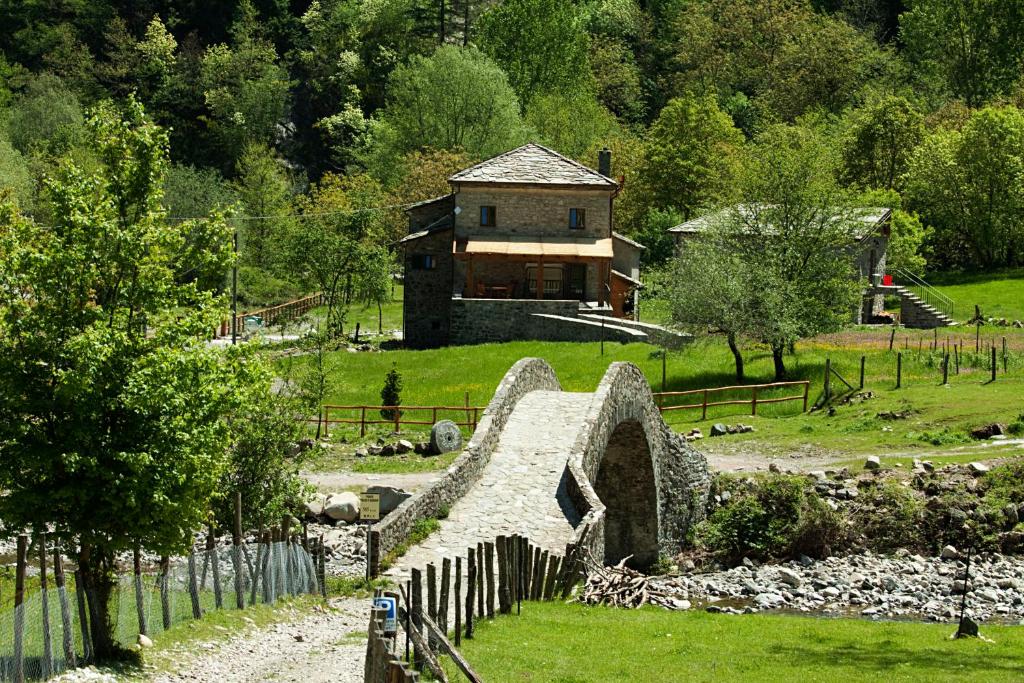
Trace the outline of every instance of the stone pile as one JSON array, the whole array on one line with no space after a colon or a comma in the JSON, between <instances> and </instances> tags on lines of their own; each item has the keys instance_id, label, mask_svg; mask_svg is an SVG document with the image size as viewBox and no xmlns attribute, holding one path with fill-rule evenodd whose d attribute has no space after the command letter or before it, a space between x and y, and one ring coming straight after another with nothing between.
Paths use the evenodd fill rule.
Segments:
<instances>
[{"instance_id":1,"label":"stone pile","mask_svg":"<svg viewBox=\"0 0 1024 683\"><path fill-rule=\"evenodd\" d=\"M749 560L730 570L652 579L652 584L664 591L671 590L679 599L704 602L709 610L734 613L779 610L858 615L875 618L922 618L937 621L956 621L965 586L965 557L949 545L939 557L927 558L902 551L889 558L868 553L816 561L806 557L783 565L761 565ZM993 554L972 557L967 589L967 614L977 621L1024 622L1024 558Z\"/></svg>"},{"instance_id":2,"label":"stone pile","mask_svg":"<svg viewBox=\"0 0 1024 683\"><path fill-rule=\"evenodd\" d=\"M739 424L733 425L726 425L722 423L716 423L712 425L710 432L710 436L723 436L729 434L749 433L755 431L754 427L750 425Z\"/></svg>"}]
</instances>

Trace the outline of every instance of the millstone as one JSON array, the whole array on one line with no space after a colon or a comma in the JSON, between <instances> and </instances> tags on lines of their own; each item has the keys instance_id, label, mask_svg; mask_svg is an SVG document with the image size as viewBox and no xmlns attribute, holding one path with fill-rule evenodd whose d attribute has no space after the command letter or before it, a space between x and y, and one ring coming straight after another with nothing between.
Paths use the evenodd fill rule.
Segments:
<instances>
[{"instance_id":1,"label":"millstone","mask_svg":"<svg viewBox=\"0 0 1024 683\"><path fill-rule=\"evenodd\" d=\"M462 446L462 436L460 428L452 421L448 420L442 420L433 425L431 431L430 444L432 452L439 454L460 450Z\"/></svg>"}]
</instances>

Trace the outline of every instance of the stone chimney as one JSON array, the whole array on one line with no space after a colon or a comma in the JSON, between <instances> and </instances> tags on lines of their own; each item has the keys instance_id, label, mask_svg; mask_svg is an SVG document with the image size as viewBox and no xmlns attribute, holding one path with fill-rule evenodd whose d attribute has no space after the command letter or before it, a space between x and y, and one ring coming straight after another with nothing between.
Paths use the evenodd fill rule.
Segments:
<instances>
[{"instance_id":1,"label":"stone chimney","mask_svg":"<svg viewBox=\"0 0 1024 683\"><path fill-rule=\"evenodd\" d=\"M611 150L604 148L598 152L598 173L607 177L611 177Z\"/></svg>"}]
</instances>

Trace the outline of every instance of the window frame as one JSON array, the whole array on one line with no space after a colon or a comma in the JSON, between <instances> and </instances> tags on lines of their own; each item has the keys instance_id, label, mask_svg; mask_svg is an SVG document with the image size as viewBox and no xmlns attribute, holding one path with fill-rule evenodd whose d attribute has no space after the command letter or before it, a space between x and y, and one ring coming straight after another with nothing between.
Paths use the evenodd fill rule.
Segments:
<instances>
[{"instance_id":1,"label":"window frame","mask_svg":"<svg viewBox=\"0 0 1024 683\"><path fill-rule=\"evenodd\" d=\"M480 227L496 227L496 206L488 205L480 205Z\"/></svg>"},{"instance_id":2,"label":"window frame","mask_svg":"<svg viewBox=\"0 0 1024 683\"><path fill-rule=\"evenodd\" d=\"M582 230L586 229L586 210L583 208L569 208L569 229L576 230Z\"/></svg>"},{"instance_id":3,"label":"window frame","mask_svg":"<svg viewBox=\"0 0 1024 683\"><path fill-rule=\"evenodd\" d=\"M431 271L436 269L437 265L437 257L433 254L412 254L410 257L410 270L418 270Z\"/></svg>"}]
</instances>

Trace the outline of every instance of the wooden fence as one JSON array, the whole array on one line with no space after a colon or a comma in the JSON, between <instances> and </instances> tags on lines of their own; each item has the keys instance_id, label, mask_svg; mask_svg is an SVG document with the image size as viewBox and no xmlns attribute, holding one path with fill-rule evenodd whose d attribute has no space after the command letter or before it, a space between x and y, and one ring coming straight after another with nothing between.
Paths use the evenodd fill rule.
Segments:
<instances>
[{"instance_id":1,"label":"wooden fence","mask_svg":"<svg viewBox=\"0 0 1024 683\"><path fill-rule=\"evenodd\" d=\"M259 317L263 326L271 326L283 322L291 322L317 307L324 305L326 297L321 293L317 293L302 298L274 306L256 310L243 312L235 316L237 334L241 335L246 331L246 318ZM231 332L231 318L221 323L219 336L228 336Z\"/></svg>"},{"instance_id":2,"label":"wooden fence","mask_svg":"<svg viewBox=\"0 0 1024 683\"><path fill-rule=\"evenodd\" d=\"M750 405L752 415L756 415L758 405L803 400L803 411L807 412L810 381L804 381L778 382L765 384L733 386L692 390L676 392L658 392L653 394L661 412L667 412L688 409L701 409L702 413L701 420L707 419L707 411L709 407L732 405ZM770 390L788 387L801 387L802 391L797 395L767 398L759 398L761 393ZM752 396L748 399L736 399L713 401L709 401L709 397L715 394L731 391L750 391ZM665 405L665 399L684 396L701 396L701 402L681 405Z\"/></svg>"},{"instance_id":3,"label":"wooden fence","mask_svg":"<svg viewBox=\"0 0 1024 683\"><path fill-rule=\"evenodd\" d=\"M566 545L564 556L542 549L523 536L497 536L494 542L486 542L467 548L465 557L443 558L439 574L435 564L411 571L411 579L400 589L402 604L398 615L406 635L404 656L419 670L427 669L437 681L449 681L437 658L438 653L447 654L470 682L482 681L458 650L462 638L472 639L475 621L521 612L521 602L566 599L584 575L583 551L574 544ZM411 680L407 678L385 678L385 672L396 653L373 653L367 645L366 683L387 683L393 680ZM454 636L454 645L448 638L449 631ZM398 648L397 639L392 646Z\"/></svg>"},{"instance_id":4,"label":"wooden fence","mask_svg":"<svg viewBox=\"0 0 1024 683\"><path fill-rule=\"evenodd\" d=\"M448 414L456 418L452 421L459 426L475 431L481 412L486 408L479 406L413 406L323 405L322 418L324 426L324 436L328 435L330 424L351 424L360 426L360 437L365 436L367 425L393 425L395 433L400 433L402 425L432 426L438 421L438 417ZM430 414L430 421L423 418L412 419L409 413ZM332 417L331 413L340 413L357 414L359 417Z\"/></svg>"}]
</instances>

